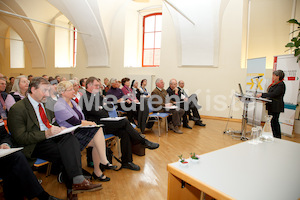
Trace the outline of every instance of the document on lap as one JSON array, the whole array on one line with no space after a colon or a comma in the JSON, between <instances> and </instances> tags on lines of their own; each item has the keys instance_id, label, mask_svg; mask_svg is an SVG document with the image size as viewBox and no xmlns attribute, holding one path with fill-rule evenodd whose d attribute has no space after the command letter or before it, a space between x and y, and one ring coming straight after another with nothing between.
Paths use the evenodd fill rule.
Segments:
<instances>
[{"instance_id":1,"label":"document on lap","mask_svg":"<svg viewBox=\"0 0 300 200\"><path fill-rule=\"evenodd\" d=\"M163 107L166 109L177 109L179 107L177 106L171 106L167 107Z\"/></svg>"},{"instance_id":2,"label":"document on lap","mask_svg":"<svg viewBox=\"0 0 300 200\"><path fill-rule=\"evenodd\" d=\"M125 117L108 117L106 118L101 118L100 121L119 121L123 119L125 119Z\"/></svg>"},{"instance_id":3,"label":"document on lap","mask_svg":"<svg viewBox=\"0 0 300 200\"><path fill-rule=\"evenodd\" d=\"M80 125L75 126L63 129L61 132L55 135L50 136L48 139L62 135L68 133L72 132L78 128L81 127L81 123Z\"/></svg>"},{"instance_id":4,"label":"document on lap","mask_svg":"<svg viewBox=\"0 0 300 200\"><path fill-rule=\"evenodd\" d=\"M4 157L5 156L21 150L24 148L22 147L18 148L14 148L6 149L0 149L0 158Z\"/></svg>"}]
</instances>

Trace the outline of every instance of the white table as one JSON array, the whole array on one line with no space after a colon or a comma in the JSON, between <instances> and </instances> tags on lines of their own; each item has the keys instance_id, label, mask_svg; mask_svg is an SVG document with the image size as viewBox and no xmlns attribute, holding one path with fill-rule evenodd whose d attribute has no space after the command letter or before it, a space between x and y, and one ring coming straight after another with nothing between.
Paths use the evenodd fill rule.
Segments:
<instances>
[{"instance_id":1,"label":"white table","mask_svg":"<svg viewBox=\"0 0 300 200\"><path fill-rule=\"evenodd\" d=\"M296 200L300 198L300 144L284 140L276 139L271 143L263 143L255 145L245 142L222 149L216 151L201 155L199 163L194 163L190 162L188 167L184 167L180 166L179 162L173 163L168 165L169 176L168 199L180 199L185 198L179 193L183 190L180 186L185 182L191 185L185 184L191 188L186 189L184 195L191 195L190 200L194 195L196 199L200 199L201 191L217 199L259 200Z\"/></svg>"}]
</instances>

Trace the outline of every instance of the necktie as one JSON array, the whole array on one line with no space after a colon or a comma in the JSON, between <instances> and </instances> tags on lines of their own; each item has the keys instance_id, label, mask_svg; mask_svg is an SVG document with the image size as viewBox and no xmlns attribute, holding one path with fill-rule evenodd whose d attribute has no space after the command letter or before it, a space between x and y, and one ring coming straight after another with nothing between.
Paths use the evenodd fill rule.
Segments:
<instances>
[{"instance_id":1,"label":"necktie","mask_svg":"<svg viewBox=\"0 0 300 200\"><path fill-rule=\"evenodd\" d=\"M74 98L76 99L74 99L77 104L79 103L79 101L77 97Z\"/></svg>"},{"instance_id":2,"label":"necktie","mask_svg":"<svg viewBox=\"0 0 300 200\"><path fill-rule=\"evenodd\" d=\"M39 106L39 110L40 116L43 122L46 126L47 128L51 128L51 126L47 118L44 110L42 106L41 105L40 103Z\"/></svg>"}]
</instances>

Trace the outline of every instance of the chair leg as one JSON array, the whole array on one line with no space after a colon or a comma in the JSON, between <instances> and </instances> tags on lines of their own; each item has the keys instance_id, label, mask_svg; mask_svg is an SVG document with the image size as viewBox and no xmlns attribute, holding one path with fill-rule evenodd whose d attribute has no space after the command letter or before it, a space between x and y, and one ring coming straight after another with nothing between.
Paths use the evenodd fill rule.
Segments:
<instances>
[{"instance_id":1,"label":"chair leg","mask_svg":"<svg viewBox=\"0 0 300 200\"><path fill-rule=\"evenodd\" d=\"M165 120L166 131L168 134L168 121L166 117Z\"/></svg>"},{"instance_id":2,"label":"chair leg","mask_svg":"<svg viewBox=\"0 0 300 200\"><path fill-rule=\"evenodd\" d=\"M117 144L117 145L119 160L121 157L121 153L120 142L120 138L118 137L116 138Z\"/></svg>"},{"instance_id":3,"label":"chair leg","mask_svg":"<svg viewBox=\"0 0 300 200\"><path fill-rule=\"evenodd\" d=\"M46 176L46 177L50 176L52 164L52 162L49 162L47 167Z\"/></svg>"},{"instance_id":4,"label":"chair leg","mask_svg":"<svg viewBox=\"0 0 300 200\"><path fill-rule=\"evenodd\" d=\"M161 130L160 132L161 124L159 117L158 119L158 126L159 138L161 135Z\"/></svg>"}]
</instances>

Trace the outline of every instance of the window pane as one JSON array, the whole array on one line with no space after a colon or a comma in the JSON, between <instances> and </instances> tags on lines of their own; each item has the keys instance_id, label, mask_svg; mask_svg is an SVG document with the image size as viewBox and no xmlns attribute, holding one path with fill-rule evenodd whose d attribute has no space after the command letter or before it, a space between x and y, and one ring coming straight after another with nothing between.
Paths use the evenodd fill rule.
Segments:
<instances>
[{"instance_id":1,"label":"window pane","mask_svg":"<svg viewBox=\"0 0 300 200\"><path fill-rule=\"evenodd\" d=\"M161 31L162 23L162 15L156 15L156 22L155 27L156 25L155 30L156 31Z\"/></svg>"},{"instance_id":2,"label":"window pane","mask_svg":"<svg viewBox=\"0 0 300 200\"><path fill-rule=\"evenodd\" d=\"M152 49L150 50L144 50L144 56L143 65L153 65L153 51Z\"/></svg>"},{"instance_id":3,"label":"window pane","mask_svg":"<svg viewBox=\"0 0 300 200\"><path fill-rule=\"evenodd\" d=\"M156 32L155 35L155 48L161 48L161 32Z\"/></svg>"},{"instance_id":4,"label":"window pane","mask_svg":"<svg viewBox=\"0 0 300 200\"><path fill-rule=\"evenodd\" d=\"M153 32L154 30L155 25L154 27L155 24L155 16L152 16L145 18L145 32Z\"/></svg>"},{"instance_id":5,"label":"window pane","mask_svg":"<svg viewBox=\"0 0 300 200\"><path fill-rule=\"evenodd\" d=\"M144 42L144 48L154 48L154 33L145 33Z\"/></svg>"},{"instance_id":6,"label":"window pane","mask_svg":"<svg viewBox=\"0 0 300 200\"><path fill-rule=\"evenodd\" d=\"M154 56L154 64L155 66L159 66L160 64L160 49L155 49Z\"/></svg>"}]
</instances>

